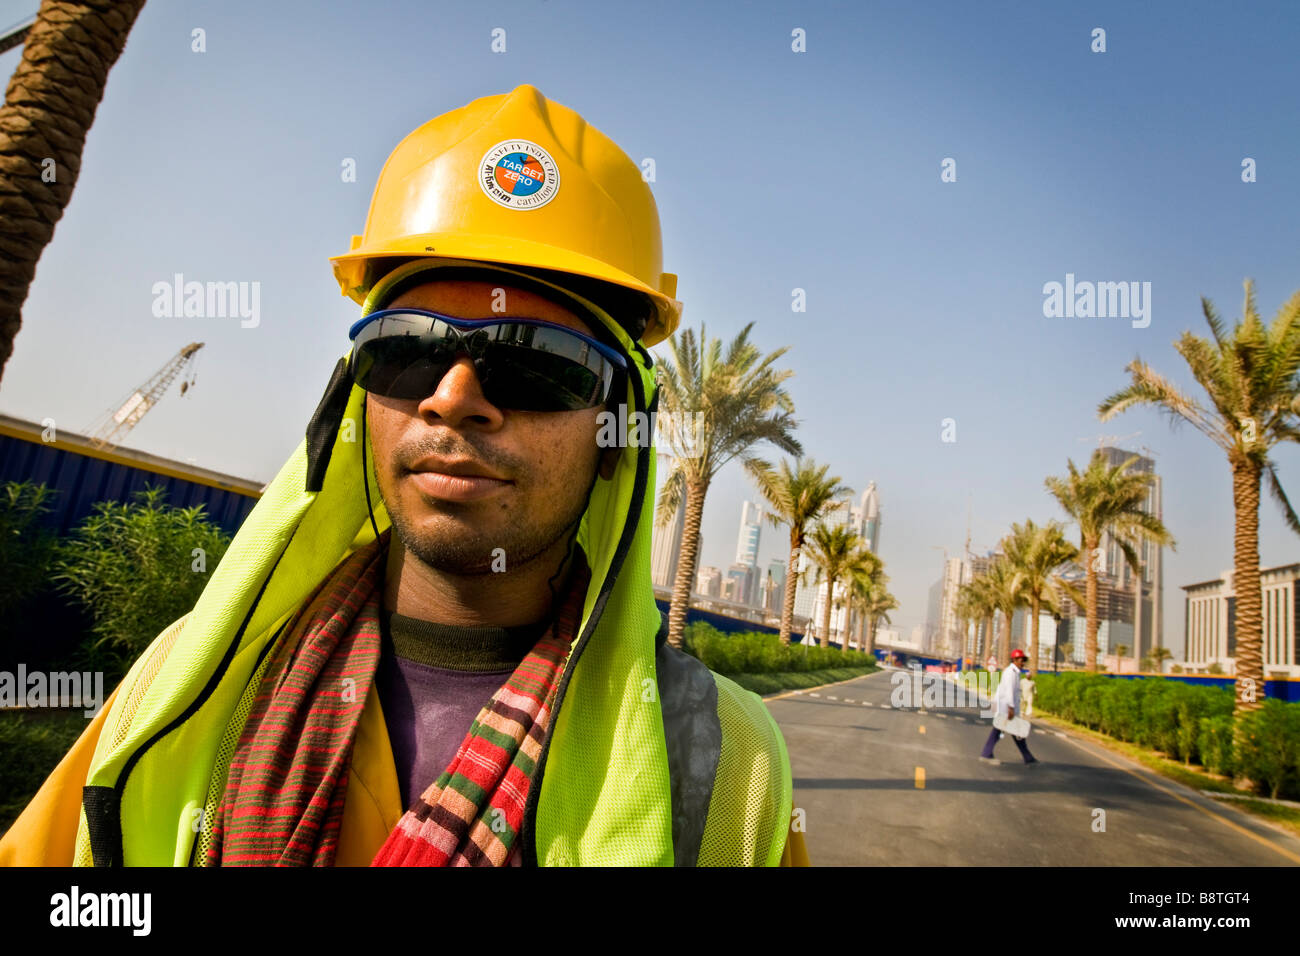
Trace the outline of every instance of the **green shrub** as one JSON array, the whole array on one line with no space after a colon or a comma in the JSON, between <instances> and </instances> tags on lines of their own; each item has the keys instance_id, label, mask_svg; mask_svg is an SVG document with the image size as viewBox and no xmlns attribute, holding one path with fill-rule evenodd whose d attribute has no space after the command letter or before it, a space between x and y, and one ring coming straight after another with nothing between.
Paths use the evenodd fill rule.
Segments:
<instances>
[{"instance_id":1,"label":"green shrub","mask_svg":"<svg viewBox=\"0 0 1300 956\"><path fill-rule=\"evenodd\" d=\"M803 645L783 645L776 634L749 632L726 634L704 622L694 622L684 629L683 648L713 670L724 675L747 674L767 674L812 671L849 667L854 668L875 667L874 657L859 652Z\"/></svg>"},{"instance_id":2,"label":"green shrub","mask_svg":"<svg viewBox=\"0 0 1300 956\"><path fill-rule=\"evenodd\" d=\"M1225 776L1233 776L1235 767L1233 753L1234 721L1229 714L1204 717L1200 719L1199 753L1201 762L1209 772Z\"/></svg>"},{"instance_id":3,"label":"green shrub","mask_svg":"<svg viewBox=\"0 0 1300 956\"><path fill-rule=\"evenodd\" d=\"M9 482L0 487L0 615L8 615L49 582L52 564L57 555L58 537L40 523L43 516L53 510L51 501L59 493L43 484L28 482Z\"/></svg>"},{"instance_id":4,"label":"green shrub","mask_svg":"<svg viewBox=\"0 0 1300 956\"><path fill-rule=\"evenodd\" d=\"M0 762L0 831L6 829L28 804L46 778L55 768L88 725L81 709L71 711L45 710L38 714L13 711L0 711L0 753L5 755Z\"/></svg>"},{"instance_id":5,"label":"green shrub","mask_svg":"<svg viewBox=\"0 0 1300 956\"><path fill-rule=\"evenodd\" d=\"M1238 770L1258 784L1275 800L1284 790L1289 790L1297 780L1300 740L1300 706L1273 699L1265 699L1260 708L1246 713L1241 718L1241 744L1238 755Z\"/></svg>"},{"instance_id":6,"label":"green shrub","mask_svg":"<svg viewBox=\"0 0 1300 956\"><path fill-rule=\"evenodd\" d=\"M204 517L204 507L174 508L163 503L164 488L154 487L137 493L131 503L99 502L63 546L54 577L62 589L86 606L93 617L94 650L104 649L120 663L129 663L139 656L163 629L191 610L229 544L230 537ZM111 670L113 665L106 659L104 666Z\"/></svg>"}]
</instances>

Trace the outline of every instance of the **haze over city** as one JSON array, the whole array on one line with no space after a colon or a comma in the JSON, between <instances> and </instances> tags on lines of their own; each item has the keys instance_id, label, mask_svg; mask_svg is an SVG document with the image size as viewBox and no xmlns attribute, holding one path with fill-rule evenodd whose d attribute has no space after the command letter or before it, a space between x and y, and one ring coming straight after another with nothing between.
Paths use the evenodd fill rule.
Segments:
<instances>
[{"instance_id":1,"label":"haze over city","mask_svg":"<svg viewBox=\"0 0 1300 956\"><path fill-rule=\"evenodd\" d=\"M1125 383L1124 366L1137 354L1195 395L1198 390L1170 343L1186 329L1205 335L1198 298L1208 296L1228 321L1240 317L1243 279L1255 278L1261 314L1269 320L1299 284L1294 157L1300 154L1292 8L1258 5L1249 16L1204 2L1179 5L1179 15L1114 2L1077 13L1028 4L893 6L747 4L744 17L672 2L657 14L593 3L510 5L508 53L489 48L498 12L467 3L442 3L436 22L415 16L424 4L393 3L392 23L408 18L413 28L356 30L351 9L290 1L273 5L172 2L145 6L89 135L77 191L40 264L0 394L0 412L79 431L194 339L206 342L193 391L164 400L130 435L129 446L259 482L269 481L300 440L358 309L339 294L327 264L363 226L371 187L388 152L409 130L446 109L527 83L579 111L638 159L653 158L667 269L678 273L685 324L728 340L749 321L764 351L786 346L802 444L858 494L874 479L881 499L880 550L901 606L892 623L903 631L924 622L927 594L948 555L962 552L969 508L972 551L987 553L1015 521L1065 519L1042 480L1086 459L1100 441L1152 455L1164 480L1164 520L1179 542L1165 561L1165 644L1182 648L1182 585L1215 578L1233 563L1229 468L1210 441L1144 410L1099 424L1096 404ZM258 284L259 321L157 315L154 287L175 277ZM1073 281L1138 283L1145 319L1047 316L1045 285ZM705 504L701 566L732 563L742 502L758 496L735 464L720 474ZM1266 495L1260 509L1260 566L1300 560L1300 545ZM1274 455L1284 487L1300 495L1300 449L1282 446ZM787 556L786 532L763 528L758 565ZM4 2L0 21L21 20L36 3ZM790 55L793 26L807 31L807 53ZM194 27L206 29L207 52L191 52ZM1106 52L1091 51L1091 31L1106 28ZM1243 159L1255 161L1257 181L1242 182ZM20 52L0 54L0 68L12 72ZM807 311L791 310L800 289Z\"/></svg>"}]
</instances>

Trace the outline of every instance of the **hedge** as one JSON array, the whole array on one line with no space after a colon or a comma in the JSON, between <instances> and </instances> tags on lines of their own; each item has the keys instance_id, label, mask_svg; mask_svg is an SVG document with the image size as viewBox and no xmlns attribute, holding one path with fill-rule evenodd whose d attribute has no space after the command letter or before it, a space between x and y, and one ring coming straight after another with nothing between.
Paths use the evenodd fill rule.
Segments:
<instances>
[{"instance_id":1,"label":"hedge","mask_svg":"<svg viewBox=\"0 0 1300 956\"><path fill-rule=\"evenodd\" d=\"M683 649L700 660L713 671L728 676L743 674L749 675L815 671L846 668L863 668L874 669L877 665L874 657L861 652L802 645L782 645L778 635L753 632L730 634L723 633L706 622L695 622L684 628Z\"/></svg>"},{"instance_id":2,"label":"hedge","mask_svg":"<svg viewBox=\"0 0 1300 956\"><path fill-rule=\"evenodd\" d=\"M1122 680L1087 673L1039 674L1035 682L1034 707L1127 742L1157 750L1188 765L1198 763L1211 772L1227 776L1244 776L1254 782L1258 791L1275 798L1300 796L1300 704L1265 698L1260 708L1240 715L1234 724L1232 689L1195 686L1156 677Z\"/></svg>"}]
</instances>

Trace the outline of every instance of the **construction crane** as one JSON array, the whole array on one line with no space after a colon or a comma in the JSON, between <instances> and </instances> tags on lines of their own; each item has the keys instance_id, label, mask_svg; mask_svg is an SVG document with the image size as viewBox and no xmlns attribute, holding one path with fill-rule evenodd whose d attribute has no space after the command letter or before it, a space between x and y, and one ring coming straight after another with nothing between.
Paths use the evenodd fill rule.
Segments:
<instances>
[{"instance_id":1,"label":"construction crane","mask_svg":"<svg viewBox=\"0 0 1300 956\"><path fill-rule=\"evenodd\" d=\"M196 355L205 343L190 343L183 348L146 382L134 390L115 410L110 409L88 429L87 434L96 448L116 447L125 436L163 396L172 383L179 375L182 379L180 392L183 396L196 381Z\"/></svg>"},{"instance_id":2,"label":"construction crane","mask_svg":"<svg viewBox=\"0 0 1300 956\"><path fill-rule=\"evenodd\" d=\"M36 19L36 14L31 14L0 31L0 54L5 52L24 43L29 32Z\"/></svg>"}]
</instances>

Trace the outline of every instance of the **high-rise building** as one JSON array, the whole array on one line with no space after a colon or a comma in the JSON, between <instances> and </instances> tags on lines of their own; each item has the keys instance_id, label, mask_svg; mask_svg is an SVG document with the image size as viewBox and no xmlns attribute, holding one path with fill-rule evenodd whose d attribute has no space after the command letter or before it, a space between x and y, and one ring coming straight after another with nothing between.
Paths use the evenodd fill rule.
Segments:
<instances>
[{"instance_id":1,"label":"high-rise building","mask_svg":"<svg viewBox=\"0 0 1300 956\"><path fill-rule=\"evenodd\" d=\"M863 492L855 519L857 525L856 529L873 553L879 553L880 512L879 503L879 497L875 482L871 481Z\"/></svg>"},{"instance_id":2,"label":"high-rise building","mask_svg":"<svg viewBox=\"0 0 1300 956\"><path fill-rule=\"evenodd\" d=\"M767 569L768 576L770 576L783 600L786 574L786 568L785 561L781 559L771 559Z\"/></svg>"},{"instance_id":3,"label":"high-rise building","mask_svg":"<svg viewBox=\"0 0 1300 956\"><path fill-rule=\"evenodd\" d=\"M736 563L742 565L757 566L759 545L763 513L761 507L746 500L743 504L738 538Z\"/></svg>"},{"instance_id":4,"label":"high-rise building","mask_svg":"<svg viewBox=\"0 0 1300 956\"><path fill-rule=\"evenodd\" d=\"M1132 628L1129 645L1136 643L1138 658L1146 656L1153 648L1163 646L1163 548L1144 538L1136 546L1142 571L1140 613L1127 619ZM1155 463L1151 458L1113 447L1104 447L1100 450L1110 466L1120 465L1130 458L1137 457L1129 469L1151 475L1152 479L1143 511L1162 519L1162 478L1155 473ZM1125 559L1115 537L1107 531L1101 541L1098 568L1112 577L1115 588L1132 591L1136 600L1138 583L1137 578Z\"/></svg>"},{"instance_id":5,"label":"high-rise building","mask_svg":"<svg viewBox=\"0 0 1300 956\"><path fill-rule=\"evenodd\" d=\"M1186 595L1184 667L1190 672L1206 672L1216 662L1224 673L1234 674L1236 659L1236 596L1233 571L1225 571L1219 579L1183 586ZM1300 677L1300 634L1297 630L1296 618L1300 608L1300 563L1260 569L1260 583L1262 594L1262 657L1265 677Z\"/></svg>"},{"instance_id":6,"label":"high-rise building","mask_svg":"<svg viewBox=\"0 0 1300 956\"><path fill-rule=\"evenodd\" d=\"M698 576L697 592L702 595L713 597L722 597L722 573L717 567L706 566L699 569Z\"/></svg>"},{"instance_id":7,"label":"high-rise building","mask_svg":"<svg viewBox=\"0 0 1300 956\"><path fill-rule=\"evenodd\" d=\"M752 606L757 603L755 599L758 588L758 570L756 566L748 564L733 564L728 570L726 576L728 582L733 582L729 599L744 604Z\"/></svg>"},{"instance_id":8,"label":"high-rise building","mask_svg":"<svg viewBox=\"0 0 1300 956\"><path fill-rule=\"evenodd\" d=\"M654 527L652 531L652 583L657 587L672 588L675 584L683 537L685 509L685 497L683 493L675 513L666 525ZM660 456L661 462L669 456Z\"/></svg>"},{"instance_id":9,"label":"high-rise building","mask_svg":"<svg viewBox=\"0 0 1300 956\"><path fill-rule=\"evenodd\" d=\"M940 656L955 658L963 654L962 639L959 633L956 610L959 588L970 580L970 566L968 562L959 558L945 558L941 576L930 589L927 613L927 632L931 637L931 645L928 649Z\"/></svg>"},{"instance_id":10,"label":"high-rise building","mask_svg":"<svg viewBox=\"0 0 1300 956\"><path fill-rule=\"evenodd\" d=\"M784 590L781 584L773 573L773 569L770 565L763 580L761 598L761 609L771 614L779 614L783 613Z\"/></svg>"},{"instance_id":11,"label":"high-rise building","mask_svg":"<svg viewBox=\"0 0 1300 956\"><path fill-rule=\"evenodd\" d=\"M823 511L820 522L830 527L843 526L857 533L865 545L878 555L879 531L879 496L874 481L868 484L856 506L849 497L831 503ZM815 573L815 568L806 574L806 583L801 579L796 592L795 612L797 616L809 617L813 628L820 628L825 614L826 590L825 582L814 583ZM830 623L833 640L839 642L849 621L849 613L845 600L849 582L842 580L836 583ZM812 563L806 545L801 557L801 566L812 569Z\"/></svg>"},{"instance_id":12,"label":"high-rise building","mask_svg":"<svg viewBox=\"0 0 1300 956\"><path fill-rule=\"evenodd\" d=\"M1097 579L1098 658L1117 652L1120 644L1125 646L1125 657L1134 657L1133 621L1134 589L1121 587L1110 574L1098 572ZM1071 643L1070 659L1078 664L1086 663L1086 608L1077 604L1067 596L1063 596L1060 609L1061 627L1058 637L1060 644ZM1086 589L1086 571L1075 563L1062 568L1060 576L1073 584L1081 594Z\"/></svg>"}]
</instances>

